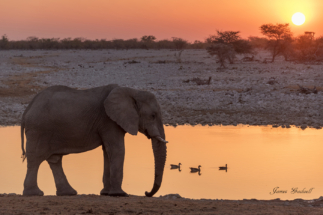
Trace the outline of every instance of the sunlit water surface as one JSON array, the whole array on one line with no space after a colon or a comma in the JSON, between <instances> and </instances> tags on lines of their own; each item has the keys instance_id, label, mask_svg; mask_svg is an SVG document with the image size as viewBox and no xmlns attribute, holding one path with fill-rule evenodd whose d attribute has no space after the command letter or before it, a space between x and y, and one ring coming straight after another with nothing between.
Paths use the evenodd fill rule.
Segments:
<instances>
[{"instance_id":1,"label":"sunlit water surface","mask_svg":"<svg viewBox=\"0 0 323 215\"><path fill-rule=\"evenodd\" d=\"M167 158L164 176L161 188L155 196L177 193L186 198L229 199L273 199L277 198L286 199L312 199L323 196L323 130L293 128L287 129L262 126L216 126L210 127L194 126L179 126L175 127L165 127L167 141ZM123 189L130 194L143 196L145 191L150 191L153 185L154 173L154 161L150 140L141 134L134 136L126 134L126 151L124 171ZM26 162L22 163L21 153L20 126L13 127L0 127L0 193L22 193L24 179L26 172ZM64 170L71 185L81 194L98 194L102 188L103 160L102 148L98 148L88 152L64 156L63 161ZM54 195L56 190L52 173L47 162L42 162L38 176L38 186L48 195ZM196 167L201 164L201 176L196 173L190 173L189 167ZM170 164L177 164L182 163L181 172L170 169ZM310 193L291 193L291 189L300 190L311 191ZM228 163L228 172L219 170L219 166L223 166ZM277 187L282 191L287 191L287 193L273 193L273 189Z\"/></svg>"}]
</instances>

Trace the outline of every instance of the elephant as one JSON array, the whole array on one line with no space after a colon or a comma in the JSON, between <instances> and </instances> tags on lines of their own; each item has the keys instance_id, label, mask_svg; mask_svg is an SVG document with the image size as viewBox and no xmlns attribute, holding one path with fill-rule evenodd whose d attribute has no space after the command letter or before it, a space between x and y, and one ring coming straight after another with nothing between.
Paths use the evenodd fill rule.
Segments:
<instances>
[{"instance_id":1,"label":"elephant","mask_svg":"<svg viewBox=\"0 0 323 215\"><path fill-rule=\"evenodd\" d=\"M79 90L64 86L51 86L37 94L27 107L22 116L21 129L21 143L23 160L27 158L27 171L24 183L23 196L41 196L45 194L39 188L37 182L37 175L40 164L46 160L52 170L56 187L56 195L60 196L69 195L78 195L69 183L62 168L62 159L64 155L88 151L102 146L104 159L103 188L99 195L120 196L129 196L121 188L123 177L123 169L125 152L124 137L127 132L133 135L137 135L138 131L151 140L155 163L155 176L152 190L144 193L148 197L152 197L159 189L162 182L167 150L165 136L160 107L153 93L121 86L114 84L83 90ZM24 131L26 138L26 152L24 148Z\"/></svg>"}]
</instances>

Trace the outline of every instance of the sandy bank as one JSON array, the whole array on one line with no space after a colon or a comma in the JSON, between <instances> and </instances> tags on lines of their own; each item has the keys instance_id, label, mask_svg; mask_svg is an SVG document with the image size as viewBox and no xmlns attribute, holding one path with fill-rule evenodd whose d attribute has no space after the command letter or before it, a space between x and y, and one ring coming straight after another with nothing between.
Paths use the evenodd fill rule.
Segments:
<instances>
[{"instance_id":1,"label":"sandy bank","mask_svg":"<svg viewBox=\"0 0 323 215\"><path fill-rule=\"evenodd\" d=\"M193 200L175 197L177 195L167 195L163 197L153 198L134 196L124 198L90 195L82 195L67 197L48 196L42 197L25 197L18 195L8 195L0 194L0 214L112 214L193 214L276 214L323 214L323 201L321 198L316 200L306 201L300 199L292 201L268 200L269 201L249 200L241 200L237 201L231 200Z\"/></svg>"}]
</instances>

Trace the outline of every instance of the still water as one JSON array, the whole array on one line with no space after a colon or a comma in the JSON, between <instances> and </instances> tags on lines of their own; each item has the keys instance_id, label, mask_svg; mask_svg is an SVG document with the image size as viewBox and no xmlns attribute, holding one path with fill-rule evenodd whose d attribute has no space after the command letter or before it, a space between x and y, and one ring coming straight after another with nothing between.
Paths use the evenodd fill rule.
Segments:
<instances>
[{"instance_id":1,"label":"still water","mask_svg":"<svg viewBox=\"0 0 323 215\"><path fill-rule=\"evenodd\" d=\"M298 198L311 199L323 196L323 131L314 129L302 130L298 128L283 129L264 126L214 126L210 127L196 126L179 126L175 127L165 127L168 152L163 182L161 188L155 196L177 193L186 198L237 199L249 199L253 198L262 199L294 199ZM145 191L150 191L153 185L154 173L154 164L151 143L144 135L133 136L126 134L126 151L124 173L123 189L130 194L143 196ZM22 163L21 153L20 126L0 127L0 193L22 193L24 179L26 172L26 162ZM103 160L103 155L101 147L91 151L79 154L73 154L63 157L63 168L71 185L81 194L98 194L102 188ZM55 195L56 190L52 173L47 162L43 162L40 167L38 178L38 186L44 191L45 195ZM196 167L201 164L201 174L191 173L189 167ZM177 164L182 162L181 171L170 169L170 164ZM311 193L291 193L292 189L300 191L308 191ZM228 165L228 171L219 170L219 166L224 166ZM273 193L273 188L281 191L286 193Z\"/></svg>"}]
</instances>

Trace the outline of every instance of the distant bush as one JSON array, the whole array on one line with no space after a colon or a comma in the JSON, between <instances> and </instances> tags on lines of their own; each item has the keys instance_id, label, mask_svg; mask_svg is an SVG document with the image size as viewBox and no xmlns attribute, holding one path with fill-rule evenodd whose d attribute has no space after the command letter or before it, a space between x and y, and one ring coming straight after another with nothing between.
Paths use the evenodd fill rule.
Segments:
<instances>
[{"instance_id":1,"label":"distant bush","mask_svg":"<svg viewBox=\"0 0 323 215\"><path fill-rule=\"evenodd\" d=\"M205 49L207 46L207 44L201 41L197 40L195 40L193 44L190 44L190 47L194 49Z\"/></svg>"},{"instance_id":2,"label":"distant bush","mask_svg":"<svg viewBox=\"0 0 323 215\"><path fill-rule=\"evenodd\" d=\"M293 51L291 54L292 59L297 61L300 62L308 62L319 61L323 61L323 37L320 37L316 39L312 36L307 34L305 34L296 38L293 44Z\"/></svg>"},{"instance_id":3,"label":"distant bush","mask_svg":"<svg viewBox=\"0 0 323 215\"><path fill-rule=\"evenodd\" d=\"M145 36L141 37L142 48L147 49L153 48L154 42L156 39L156 37L152 35L148 35L150 36Z\"/></svg>"},{"instance_id":4,"label":"distant bush","mask_svg":"<svg viewBox=\"0 0 323 215\"><path fill-rule=\"evenodd\" d=\"M173 37L172 36L172 41L175 46L175 47L177 50L181 50L185 48L188 44L189 43L185 40L181 38Z\"/></svg>"},{"instance_id":5,"label":"distant bush","mask_svg":"<svg viewBox=\"0 0 323 215\"><path fill-rule=\"evenodd\" d=\"M235 57L235 53L236 54L232 46L227 44L219 43L217 44L212 44L207 47L207 49L208 53L212 56L216 56L218 61L220 64L220 68L226 68L225 64L225 60L228 60L232 64Z\"/></svg>"},{"instance_id":6,"label":"distant bush","mask_svg":"<svg viewBox=\"0 0 323 215\"><path fill-rule=\"evenodd\" d=\"M141 39L142 42L152 42L156 40L156 37L152 35L148 35L150 36L143 36Z\"/></svg>"},{"instance_id":7,"label":"distant bush","mask_svg":"<svg viewBox=\"0 0 323 215\"><path fill-rule=\"evenodd\" d=\"M268 39L263 37L250 36L249 38L248 36L248 39L250 43L250 44L253 48L264 49L266 48L268 43Z\"/></svg>"},{"instance_id":8,"label":"distant bush","mask_svg":"<svg viewBox=\"0 0 323 215\"><path fill-rule=\"evenodd\" d=\"M236 58L236 54L241 54L252 53L253 48L249 41L241 39L240 34L239 36L240 31L217 31L217 35L212 35L207 38L205 42L208 44L207 50L210 55L216 55L217 58L220 64L220 67L225 68L225 60L228 60L231 64L234 63L234 59Z\"/></svg>"},{"instance_id":9,"label":"distant bush","mask_svg":"<svg viewBox=\"0 0 323 215\"><path fill-rule=\"evenodd\" d=\"M175 53L175 56L178 63L181 63L181 55L185 47L189 44L188 41L185 40L181 38L173 37L172 36L172 41L175 47L175 49L179 51L178 53Z\"/></svg>"},{"instance_id":10,"label":"distant bush","mask_svg":"<svg viewBox=\"0 0 323 215\"><path fill-rule=\"evenodd\" d=\"M3 35L0 41L0 49L8 49L9 47L9 41L6 35Z\"/></svg>"}]
</instances>

